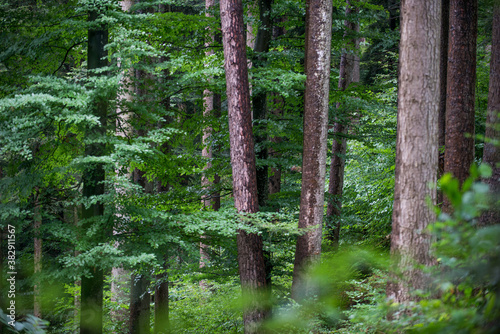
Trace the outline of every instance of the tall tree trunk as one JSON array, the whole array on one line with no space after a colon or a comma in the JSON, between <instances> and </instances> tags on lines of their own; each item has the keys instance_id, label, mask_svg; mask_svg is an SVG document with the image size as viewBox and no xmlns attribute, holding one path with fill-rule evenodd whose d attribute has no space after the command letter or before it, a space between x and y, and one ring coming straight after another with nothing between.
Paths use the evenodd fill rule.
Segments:
<instances>
[{"instance_id":1,"label":"tall tree trunk","mask_svg":"<svg viewBox=\"0 0 500 334\"><path fill-rule=\"evenodd\" d=\"M169 289L168 285L169 283L167 259L168 259L168 253L166 249L164 256L163 267L160 273L155 275L154 307L154 328L153 330L154 334L166 333L170 333L169 301ZM158 193L169 191L171 186L158 181L157 188ZM159 9L161 13L172 12L172 5L159 5ZM167 97L162 100L162 104L166 110L170 110L171 98ZM161 151L166 154L170 149L168 142L162 145ZM170 124L173 119L169 116L164 116L165 124ZM167 69L165 72L164 81L170 80L170 75ZM166 62L167 58L166 57L161 59Z\"/></svg>"},{"instance_id":2,"label":"tall tree trunk","mask_svg":"<svg viewBox=\"0 0 500 334\"><path fill-rule=\"evenodd\" d=\"M254 138L256 146L261 148L256 154L256 158L266 162L256 168L257 190L259 207L265 207L268 199L269 192L268 169L267 163L268 155L268 150L266 146L267 132L265 123L260 123ZM268 52L271 39L272 26L271 17L271 6L272 0L258 0L259 18L260 23L255 40L254 51L257 55L257 61L254 65L259 67L264 66L265 58L262 54ZM262 91L252 96L253 119L263 121L267 118L267 92ZM269 289L271 288L272 267L270 251L264 249L264 256L266 272L266 283Z\"/></svg>"},{"instance_id":3,"label":"tall tree trunk","mask_svg":"<svg viewBox=\"0 0 500 334\"><path fill-rule=\"evenodd\" d=\"M500 50L500 1L495 0L494 5L493 21L492 42L490 66L490 71L488 105L488 111L486 125L485 141L483 155L483 162L489 164L493 169L492 177L483 181L489 184L494 201L498 199L500 195L500 148L493 141L498 141L500 137ZM479 220L479 224L483 226L486 225L498 224L500 221L500 214L499 209L492 206L490 210L484 213Z\"/></svg>"},{"instance_id":4,"label":"tall tree trunk","mask_svg":"<svg viewBox=\"0 0 500 334\"><path fill-rule=\"evenodd\" d=\"M404 0L400 11L402 15L401 28L397 139L395 188L391 245L395 268L402 276L388 284L387 295L396 302L405 302L412 299L410 288L425 289L427 283L423 273L414 265L428 265L433 262L429 253L430 239L428 234L424 232L427 225L435 220L435 216L428 204L428 197L434 204L436 199L436 190L428 184L435 184L438 159L438 119L439 97L439 68L440 4L433 0Z\"/></svg>"},{"instance_id":5,"label":"tall tree trunk","mask_svg":"<svg viewBox=\"0 0 500 334\"><path fill-rule=\"evenodd\" d=\"M299 301L304 297L311 294L313 290L305 275L308 265L318 259L321 253L322 227L326 164L329 87L331 41L332 9L332 2L328 0L309 0L307 9L306 40L306 85L304 103L304 131L301 198L300 203L299 228L309 230L297 238L293 276L292 291L292 298Z\"/></svg>"},{"instance_id":6,"label":"tall tree trunk","mask_svg":"<svg viewBox=\"0 0 500 334\"><path fill-rule=\"evenodd\" d=\"M167 265L165 260L164 267L165 272L156 275L155 289L154 298L155 303L154 304L154 334L163 334L170 333L169 318L169 291L168 282ZM165 255L165 259L167 259L167 255Z\"/></svg>"},{"instance_id":7,"label":"tall tree trunk","mask_svg":"<svg viewBox=\"0 0 500 334\"><path fill-rule=\"evenodd\" d=\"M214 211L218 211L220 207L220 194L213 191L213 186L218 184L220 180L219 176L216 173L212 182L204 172L201 182L207 197L202 200L205 207L210 208ZM204 109L203 114L205 119L220 115L220 94L215 94L207 89L204 92L203 103ZM204 130L202 140L203 147L202 152L202 156L207 159L207 163L204 168L204 170L208 170L212 168L213 148L211 144L211 137L213 134L213 130L211 126L207 126ZM208 246L201 242L200 243L200 263L198 267L203 268L210 259L208 252ZM215 36L213 33L210 38L211 42L204 45L207 47L206 56L209 56L215 53L209 46L215 41ZM207 16L209 16L209 12L215 5L215 0L206 0L206 4ZM203 286L204 282L199 282Z\"/></svg>"},{"instance_id":8,"label":"tall tree trunk","mask_svg":"<svg viewBox=\"0 0 500 334\"><path fill-rule=\"evenodd\" d=\"M347 143L346 136L348 132L348 126L340 122L335 122L334 127L334 134L338 137L334 139L332 149L332 158L330 168L330 175L328 192L331 197L328 202L327 211L328 232L327 237L333 244L334 248L338 248L340 232L343 185L344 181L345 157L347 150ZM351 83L359 81L359 58L349 50L344 49L341 56L338 87L340 91L345 91ZM345 13L346 17L345 24L346 30L344 37L359 31L359 25L349 17L352 13L356 14L359 10L353 6L353 0L349 0L347 4ZM359 46L359 41L357 37L351 38L348 43L355 51ZM340 103L337 103L337 109L340 109Z\"/></svg>"},{"instance_id":9,"label":"tall tree trunk","mask_svg":"<svg viewBox=\"0 0 500 334\"><path fill-rule=\"evenodd\" d=\"M269 190L269 194L275 194L281 192L281 177L282 171L280 165L275 167L271 167L271 171L268 182L269 182L268 188ZM272 93L270 98L271 102L271 108L270 112L276 117L282 116L284 111L283 110L284 101L283 97L276 93ZM268 154L271 157L278 158L282 155L280 153L271 148L270 147ZM280 137L271 137L270 141L276 144L281 143L283 139Z\"/></svg>"},{"instance_id":10,"label":"tall tree trunk","mask_svg":"<svg viewBox=\"0 0 500 334\"><path fill-rule=\"evenodd\" d=\"M138 274L133 276L132 274L130 296L130 310L129 333L132 334L150 334L150 307L151 297L148 291L150 281L146 274Z\"/></svg>"},{"instance_id":11,"label":"tall tree trunk","mask_svg":"<svg viewBox=\"0 0 500 334\"><path fill-rule=\"evenodd\" d=\"M451 173L462 183L469 175L469 169L474 161L475 105L477 18L477 0L450 0L450 6L448 58L447 80L446 127L444 171ZM447 213L452 211L450 202L445 198L443 208Z\"/></svg>"},{"instance_id":12,"label":"tall tree trunk","mask_svg":"<svg viewBox=\"0 0 500 334\"><path fill-rule=\"evenodd\" d=\"M89 277L83 275L81 281L81 297L80 334L98 334L102 333L103 320L102 300L103 296L104 274L102 268L95 266L90 268L91 276ZM107 65L107 52L104 48L108 41L108 32L105 27L101 26L100 27L92 28L88 30L88 69L92 70L101 68ZM89 163L85 169L82 176L83 182L83 197L87 198L104 194L104 187L105 173L103 163ZM98 99L93 105L93 114L100 120L100 124L91 129L91 135L95 137L104 135L106 127L107 100L102 99ZM102 202L98 201L88 207L82 207L82 218L88 221L83 226L84 231L89 228L93 222L89 222L93 218L98 218L102 216L104 212L104 206ZM104 155L105 147L103 143L96 142L86 145L85 152L85 156L100 156ZM89 12L88 22L96 21L99 16L99 12L96 10ZM103 238L108 232L102 231L99 237Z\"/></svg>"},{"instance_id":13,"label":"tall tree trunk","mask_svg":"<svg viewBox=\"0 0 500 334\"><path fill-rule=\"evenodd\" d=\"M254 51L257 55L256 67L260 67L265 60L261 53L268 53L271 39L272 26L271 17L271 6L272 0L259 0L258 2L260 23L255 40ZM268 166L265 164L258 167L256 171L257 183L257 187L259 206L265 206L269 195L268 176ZM267 93L262 91L252 97L253 117L254 120L265 120L267 117ZM268 151L265 142L267 138L267 132L261 127L255 137L255 145L261 149L257 154L257 159L266 161L268 157Z\"/></svg>"},{"instance_id":14,"label":"tall tree trunk","mask_svg":"<svg viewBox=\"0 0 500 334\"><path fill-rule=\"evenodd\" d=\"M282 171L280 165L275 167L271 167L271 174L269 177L269 194L275 194L281 192L281 177ZM276 93L272 93L270 99L270 112L276 117L283 116L284 112L284 106L285 102L284 97ZM273 39L277 39L285 34L285 29L281 26L277 25L273 25ZM281 156L281 154L272 149L269 149L268 156L277 158ZM271 137L270 141L276 144L280 143L283 139L280 137ZM286 18L284 17L280 19L281 22L285 22Z\"/></svg>"},{"instance_id":15,"label":"tall tree trunk","mask_svg":"<svg viewBox=\"0 0 500 334\"><path fill-rule=\"evenodd\" d=\"M233 192L236 210L240 213L256 213L259 209L257 191L256 170L251 116L250 99L243 17L243 9L241 0L222 0L220 6L225 63L230 135L230 151L233 176ZM251 305L247 305L244 312L244 321L245 333L259 333L258 324L267 316L267 312L259 300L262 290L266 290L266 277L262 238L259 235L240 230L237 237L239 273L243 291L251 300Z\"/></svg>"},{"instance_id":16,"label":"tall tree trunk","mask_svg":"<svg viewBox=\"0 0 500 334\"><path fill-rule=\"evenodd\" d=\"M143 269L145 272L133 274L131 276L130 283L130 296L129 319L129 334L150 334L150 307L151 297L149 291L149 286L150 280L148 271ZM145 193L153 195L155 183L148 180L144 172L136 168L132 174L134 183L141 186ZM145 132L139 131L139 136L144 136Z\"/></svg>"},{"instance_id":17,"label":"tall tree trunk","mask_svg":"<svg viewBox=\"0 0 500 334\"><path fill-rule=\"evenodd\" d=\"M444 154L445 144L446 122L446 112L447 90L447 79L448 57L449 19L450 15L449 10L450 4L450 0L441 0L441 4L442 8L441 13L441 28L440 51L440 91L439 112L438 125L439 137L438 135L439 143L438 179L444 174ZM443 202L443 195L441 191L438 191L437 203L440 204Z\"/></svg>"}]
</instances>

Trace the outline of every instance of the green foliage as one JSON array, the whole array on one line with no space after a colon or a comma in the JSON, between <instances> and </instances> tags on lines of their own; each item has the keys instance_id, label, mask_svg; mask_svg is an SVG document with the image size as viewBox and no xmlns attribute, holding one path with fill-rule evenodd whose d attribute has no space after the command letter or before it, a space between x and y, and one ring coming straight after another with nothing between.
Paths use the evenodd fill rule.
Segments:
<instances>
[{"instance_id":1,"label":"green foliage","mask_svg":"<svg viewBox=\"0 0 500 334\"><path fill-rule=\"evenodd\" d=\"M48 322L37 318L29 314L24 321L16 321L14 326L10 325L11 320L0 308L0 323L7 333L15 333L38 334L42 334L46 333L45 330L47 328Z\"/></svg>"},{"instance_id":2,"label":"green foliage","mask_svg":"<svg viewBox=\"0 0 500 334\"><path fill-rule=\"evenodd\" d=\"M427 298L416 305L415 317L400 318L398 326L384 319L388 306L384 303L385 259L392 213L397 89L396 75L398 32L389 19L397 16L397 9L384 7L388 1L361 1L359 13L350 17L360 22L360 31L344 33L345 1L334 1L330 111L331 119L350 125L344 192L340 254L326 254L320 266L312 271L319 293L302 306L290 300L301 183L302 119L304 84L304 37L305 1L275 0L270 15L283 33L273 38L269 52L258 55L248 48L248 56L255 65L250 70L252 94L267 93L268 118L254 121L255 134L268 139L256 146L256 152L266 148L275 152L266 159L257 159L257 165L281 169L281 192L272 195L258 214L242 216L233 211L232 186L222 44L211 36L219 31L220 20L217 6L206 17L203 0L138 1L128 13L121 10L120 1L0 0L0 228L8 224L16 225L19 274L19 303L23 316L31 311L34 282L41 282L43 316L51 323L40 325L28 314L17 330L32 333L46 325L49 333L70 333L78 327L79 318L75 300L79 295L78 279L90 273L89 266L124 268L145 275L169 274L171 331L178 333L242 333L242 300L237 275L236 233L240 230L262 234L272 267L274 318L266 325L271 331L289 333L354 333L398 330L421 331L456 327L488 329L482 325L498 315L496 272L498 230L493 227L476 231L463 222L472 222L486 203L484 186L470 181L461 190L454 180L445 177L441 185L456 206L456 214L433 227L440 240L435 247L444 273L436 283L443 300ZM337 90L339 58L348 38L364 37L360 50L362 82L343 92ZM108 67L87 73L87 29L104 22L109 32ZM486 99L489 33L485 33L490 23L486 4L481 9L477 112L478 125L483 121ZM105 171L105 195L82 197L82 175L88 164L103 164ZM107 282L104 303L106 332L121 332L126 327L123 322L112 320L111 313L128 309L129 297L112 301ZM212 116L203 115L203 99L206 89L221 95L222 105ZM43 239L42 273L35 276L33 266L34 235ZM104 203L104 216L88 220L81 219L81 209L97 202ZM208 144L215 154L210 161L201 156L203 131L209 126L213 131ZM201 197L221 194L222 208L216 212L203 206ZM96 101L105 101L108 107L104 121L91 114ZM211 260L199 269L199 241L207 245ZM201 187L202 174L212 181L217 175L222 181L211 189ZM350 244L376 245L376 251L349 251ZM99 156L88 155L89 146L102 143L105 151ZM100 9L98 22L87 23L87 10ZM41 216L41 229L34 231L35 205ZM246 16L247 22L258 28L258 15ZM127 297L129 286L121 286ZM95 131L101 124L105 129L101 132Z\"/></svg>"},{"instance_id":3,"label":"green foliage","mask_svg":"<svg viewBox=\"0 0 500 334\"><path fill-rule=\"evenodd\" d=\"M475 167L471 168L471 175L460 188L457 180L446 174L440 181L441 188L446 196L451 199L454 209L452 215L440 214L440 221L429 227L435 239L433 250L437 264L428 269L432 282L433 289L430 294L420 296L420 300L403 307L386 304L389 308L381 308L393 314L393 321L380 320L381 327L387 332L430 333L497 333L500 328L498 322L500 315L500 275L498 270L500 263L500 225L476 227L476 222L482 211L493 208L488 205L490 193L487 184L475 181L480 177L491 177L491 169L484 164L480 168Z\"/></svg>"}]
</instances>

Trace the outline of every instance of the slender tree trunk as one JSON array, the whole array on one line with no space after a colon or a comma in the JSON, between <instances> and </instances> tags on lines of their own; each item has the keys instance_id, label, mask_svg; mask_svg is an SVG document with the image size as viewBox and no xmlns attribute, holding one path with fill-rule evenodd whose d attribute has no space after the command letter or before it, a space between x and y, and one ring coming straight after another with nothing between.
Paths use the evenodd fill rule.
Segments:
<instances>
[{"instance_id":1,"label":"slender tree trunk","mask_svg":"<svg viewBox=\"0 0 500 334\"><path fill-rule=\"evenodd\" d=\"M281 177L282 171L280 165L275 167L271 167L271 171L268 182L269 194L275 194L281 192ZM278 117L283 115L283 109L284 101L283 97L275 93L271 94L271 106L272 106L270 111L274 116ZM270 147L268 154L271 157L278 158L282 155L280 153L271 148ZM271 137L270 141L276 144L281 143L283 139L280 137Z\"/></svg>"},{"instance_id":2,"label":"slender tree trunk","mask_svg":"<svg viewBox=\"0 0 500 334\"><path fill-rule=\"evenodd\" d=\"M220 180L219 176L216 173L212 182L204 172L201 179L202 186L205 190L205 196L208 196L202 200L205 207L210 208L214 211L218 211L220 207L220 195L218 192L214 192L213 186L218 184ZM214 116L219 116L220 112L220 95L214 93L207 89L204 92L204 103L203 101L204 110L203 114L205 119L209 119ZM205 171L211 169L212 167L211 159L213 159L213 148L211 144L211 137L213 134L213 130L211 126L207 126L204 130L202 140L203 147L202 152L202 156L207 159L207 163L204 168ZM202 242L200 242L200 260L199 267L201 268L205 267L210 258L208 251L208 245L206 245ZM215 40L215 35L211 34L210 43L206 43L205 46L207 47L206 56L214 55L214 51L209 47ZM207 12L206 16L210 15L208 11L215 6L215 0L206 0L205 4ZM204 286L205 282L203 280L199 285ZM206 237L202 236L203 240Z\"/></svg>"},{"instance_id":3,"label":"slender tree trunk","mask_svg":"<svg viewBox=\"0 0 500 334\"><path fill-rule=\"evenodd\" d=\"M157 275L156 276L154 299L155 302L154 307L154 334L161 334L170 333L169 316L169 292L168 281L167 266L165 262L164 267L165 272ZM164 256L167 258L167 255Z\"/></svg>"},{"instance_id":4,"label":"slender tree trunk","mask_svg":"<svg viewBox=\"0 0 500 334\"><path fill-rule=\"evenodd\" d=\"M438 159L439 73L440 4L433 0L404 0L401 9L402 18L401 25L400 60L396 165L395 192L391 241L391 250L394 260L394 272L403 273L401 277L389 283L387 290L388 297L399 303L412 300L411 289L426 289L427 281L422 271L413 266L418 265L428 265L433 262L429 253L430 237L424 232L427 225L435 220L435 216L428 204L428 198L434 205L436 198L436 190L428 184L435 184Z\"/></svg>"},{"instance_id":5,"label":"slender tree trunk","mask_svg":"<svg viewBox=\"0 0 500 334\"><path fill-rule=\"evenodd\" d=\"M251 116L250 99L243 19L243 8L241 0L222 0L220 6L225 63L230 135L230 151L233 176L233 192L236 210L240 213L256 213L259 209L258 201L255 159ZM259 333L258 324L267 316L267 312L259 300L262 291L266 289L266 277L262 238L259 235L240 230L237 237L239 273L244 294L250 297L251 302L244 310L244 321L245 333Z\"/></svg>"},{"instance_id":6,"label":"slender tree trunk","mask_svg":"<svg viewBox=\"0 0 500 334\"><path fill-rule=\"evenodd\" d=\"M449 18L450 16L449 10L450 0L441 0L442 11L441 14L441 32L440 55L440 94L438 126L439 132L439 146L438 179L444 174L444 154L445 144L446 122L446 112L447 90L447 79L448 57ZM438 191L437 203L440 204L443 202L443 195L441 191Z\"/></svg>"},{"instance_id":7,"label":"slender tree trunk","mask_svg":"<svg viewBox=\"0 0 500 334\"><path fill-rule=\"evenodd\" d=\"M306 272L308 265L317 260L321 253L322 226L326 164L329 88L332 12L332 2L328 0L309 0L307 9L306 44L306 85L304 103L304 140L303 147L302 180L299 221L298 228L310 230L297 238L292 287L292 298L298 301L313 293L313 289L306 277Z\"/></svg>"},{"instance_id":8,"label":"slender tree trunk","mask_svg":"<svg viewBox=\"0 0 500 334\"><path fill-rule=\"evenodd\" d=\"M102 333L103 320L102 300L103 296L104 274L102 269L97 266L90 268L91 277L82 276L81 283L81 297L80 334L98 334ZM88 69L93 70L106 66L107 62L107 52L103 49L108 40L108 32L106 28L101 26L97 28L89 29L88 36ZM83 182L83 194L84 198L101 195L104 194L104 185L105 175L103 163L89 163L82 176ZM107 106L107 101L100 99L94 103L93 114L98 117L100 121L100 125L93 128L90 133L94 136L101 136L105 135ZM104 204L99 201L87 207L82 208L82 218L88 221L83 226L84 229L90 228L92 218L98 218L102 216L104 212ZM100 142L88 144L85 149L85 156L100 156L104 155L105 145ZM96 21L100 13L98 11L93 11L89 13L88 22ZM108 234L106 231L102 231L101 238Z\"/></svg>"},{"instance_id":9,"label":"slender tree trunk","mask_svg":"<svg viewBox=\"0 0 500 334\"><path fill-rule=\"evenodd\" d=\"M262 67L265 60L262 54L268 52L271 39L272 26L271 17L271 0L259 0L258 2L260 23L255 40L254 51L257 55L256 67ZM257 187L259 206L265 206L269 195L268 176L268 168L267 163L257 167L256 173L257 181ZM265 120L267 117L267 94L264 90L252 97L253 117L254 120ZM258 133L255 137L255 145L260 148L257 154L257 159L267 161L268 157L268 151L265 143L267 136L264 126L260 126Z\"/></svg>"},{"instance_id":10,"label":"slender tree trunk","mask_svg":"<svg viewBox=\"0 0 500 334\"><path fill-rule=\"evenodd\" d=\"M500 57L500 1L495 0L493 18L492 45L491 51L490 70L488 105L488 111L486 125L485 141L483 155L483 163L490 165L493 169L492 177L483 181L489 184L493 199L493 203L500 197L500 148L493 141L498 141L500 137ZM498 207L494 208L494 203L489 211L483 213L479 221L481 226L496 224L500 223L500 213Z\"/></svg>"},{"instance_id":11,"label":"slender tree trunk","mask_svg":"<svg viewBox=\"0 0 500 334\"><path fill-rule=\"evenodd\" d=\"M150 307L151 297L148 291L150 281L147 275L141 274L133 275L132 274L130 296L130 310L129 333L132 334L150 334Z\"/></svg>"},{"instance_id":12,"label":"slender tree trunk","mask_svg":"<svg viewBox=\"0 0 500 334\"><path fill-rule=\"evenodd\" d=\"M281 192L281 177L282 171L280 165L275 167L271 167L271 174L269 177L269 194L275 194ZM285 102L283 97L276 93L272 93L270 99L271 104L270 111L275 117L283 116L284 112L284 106ZM278 25L273 25L273 38L277 39L285 34L285 29ZM277 158L281 156L281 154L273 149L269 149L268 155L271 157ZM283 139L280 137L271 137L270 141L276 144L281 143ZM285 22L286 18L281 18L281 22Z\"/></svg>"},{"instance_id":13,"label":"slender tree trunk","mask_svg":"<svg viewBox=\"0 0 500 334\"><path fill-rule=\"evenodd\" d=\"M469 169L474 161L475 107L476 56L477 22L477 0L450 0L450 17L449 22L450 26L449 33L447 81L446 124L444 171L451 173L462 183L469 175ZM452 212L451 203L445 198L443 209L447 212Z\"/></svg>"},{"instance_id":14,"label":"slender tree trunk","mask_svg":"<svg viewBox=\"0 0 500 334\"><path fill-rule=\"evenodd\" d=\"M266 124L259 124L254 138L256 146L261 148L256 154L256 158L266 162L256 168L257 190L259 207L264 207L267 203L269 193L268 168L267 162L268 156L268 150L266 146L267 133ZM260 23L254 45L254 51L257 55L257 60L254 65L258 67L264 66L265 58L262 54L268 52L271 39L272 26L271 17L271 0L258 0L259 18ZM253 119L263 121L267 118L267 92L262 91L252 96ZM266 272L266 283L269 289L271 288L272 269L271 254L269 250L264 250L264 256Z\"/></svg>"},{"instance_id":15,"label":"slender tree trunk","mask_svg":"<svg viewBox=\"0 0 500 334\"><path fill-rule=\"evenodd\" d=\"M331 197L328 202L327 211L328 232L327 237L332 243L335 249L338 248L340 233L343 185L344 181L345 157L347 150L347 143L346 136L348 132L348 126L340 122L335 122L334 127L334 134L339 137L334 139L332 149L332 158L330 168L330 175L328 192ZM359 59L351 52L354 50L348 50L344 49L341 56L338 87L340 91L345 91L351 83L359 81ZM357 8L353 8L353 0L349 0L347 4L345 13L346 17L345 24L346 30L344 37L359 31L359 25L351 20L349 16L358 12ZM350 39L348 44L355 50L359 47L359 40L355 37ZM337 103L337 109L340 109L340 103ZM348 118L352 118L351 114Z\"/></svg>"}]
</instances>

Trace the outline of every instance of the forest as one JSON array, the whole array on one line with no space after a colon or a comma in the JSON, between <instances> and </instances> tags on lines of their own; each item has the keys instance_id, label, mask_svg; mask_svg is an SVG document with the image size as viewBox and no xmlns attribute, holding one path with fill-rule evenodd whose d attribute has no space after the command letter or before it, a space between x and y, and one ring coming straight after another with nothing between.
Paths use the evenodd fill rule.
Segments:
<instances>
[{"instance_id":1,"label":"forest","mask_svg":"<svg viewBox=\"0 0 500 334\"><path fill-rule=\"evenodd\" d=\"M0 0L0 333L100 334L225 333L500 333L500 0Z\"/></svg>"}]
</instances>

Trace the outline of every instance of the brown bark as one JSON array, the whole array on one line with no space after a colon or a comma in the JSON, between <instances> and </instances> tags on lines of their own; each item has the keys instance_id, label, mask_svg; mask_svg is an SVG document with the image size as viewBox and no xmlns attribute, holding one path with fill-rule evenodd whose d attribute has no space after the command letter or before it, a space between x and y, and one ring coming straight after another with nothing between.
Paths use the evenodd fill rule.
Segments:
<instances>
[{"instance_id":1,"label":"brown bark","mask_svg":"<svg viewBox=\"0 0 500 334\"><path fill-rule=\"evenodd\" d=\"M441 13L441 32L440 55L440 92L439 113L438 124L439 134L438 138L439 142L439 146L438 179L444 174L444 151L445 147L446 119L447 84L448 51L449 20L449 6L450 0L441 0L441 4L442 8ZM438 191L437 203L441 204L443 200L443 195L441 191Z\"/></svg>"},{"instance_id":2,"label":"brown bark","mask_svg":"<svg viewBox=\"0 0 500 334\"><path fill-rule=\"evenodd\" d=\"M492 42L490 66L489 92L488 101L488 110L486 124L485 141L483 155L483 163L487 163L493 170L492 177L484 180L485 183L489 184L491 193L493 198L493 204L500 197L500 148L493 141L498 141L500 137L500 121L499 117L500 107L500 1L496 0L494 8L493 21ZM498 208L491 207L489 211L483 213L478 223L482 226L496 224L500 223L500 213Z\"/></svg>"},{"instance_id":3,"label":"brown bark","mask_svg":"<svg viewBox=\"0 0 500 334\"><path fill-rule=\"evenodd\" d=\"M393 275L402 273L401 277L390 282L387 288L388 297L397 302L405 302L413 299L410 288L425 289L427 282L423 273L413 265L428 265L433 262L429 253L430 237L424 232L427 225L435 220L435 215L427 203L429 197L434 205L436 198L436 190L428 184L435 184L438 159L438 129L439 81L440 4L432 0L407 0L402 3L398 112L395 191L391 240L391 251L394 261Z\"/></svg>"},{"instance_id":4,"label":"brown bark","mask_svg":"<svg viewBox=\"0 0 500 334\"><path fill-rule=\"evenodd\" d=\"M259 208L258 203L255 160L250 101L247 63L243 17L243 9L241 0L221 0L220 7L226 76L230 139L230 151L233 176L233 193L236 210L242 214L258 212ZM244 321L245 333L259 333L258 325L266 317L267 313L265 309L260 303L261 292L266 289L266 277L264 261L262 239L259 235L248 233L242 230L237 235L239 274L244 294L250 296L251 302L244 311Z\"/></svg>"},{"instance_id":5,"label":"brown bark","mask_svg":"<svg viewBox=\"0 0 500 334\"><path fill-rule=\"evenodd\" d=\"M335 122L334 127L334 133L336 137L333 142L332 151L332 158L330 168L329 188L328 191L330 197L327 208L327 226L328 232L327 237L332 243L336 250L339 243L341 222L342 200L344 178L345 162L345 157L347 150L347 143L346 136L348 132L348 126L340 122ZM350 39L348 44L353 50L343 50L341 57L338 86L339 90L344 91L348 88L351 83L359 81L359 61L356 55L350 53L359 47L359 40L355 37ZM345 13L346 15L345 25L346 31L343 37L347 37L350 34L359 30L359 25L348 18L350 15L358 12L357 8L353 7L353 0L347 2ZM340 109L340 103L337 103L337 109ZM348 118L352 118L351 114Z\"/></svg>"},{"instance_id":6,"label":"brown bark","mask_svg":"<svg viewBox=\"0 0 500 334\"><path fill-rule=\"evenodd\" d=\"M306 48L306 86L304 98L304 131L301 198L300 202L299 229L310 229L306 233L298 237L296 246L292 290L292 298L299 300L313 292L305 274L308 265L319 258L321 251L322 227L326 165L328 110L332 12L332 2L327 0L310 0L307 7Z\"/></svg>"},{"instance_id":7,"label":"brown bark","mask_svg":"<svg viewBox=\"0 0 500 334\"><path fill-rule=\"evenodd\" d=\"M449 34L447 80L446 127L444 172L453 174L462 183L469 175L469 170L474 160L474 137L476 63L477 14L477 0L450 0ZM450 203L445 198L443 208L446 212L451 212Z\"/></svg>"}]
</instances>

